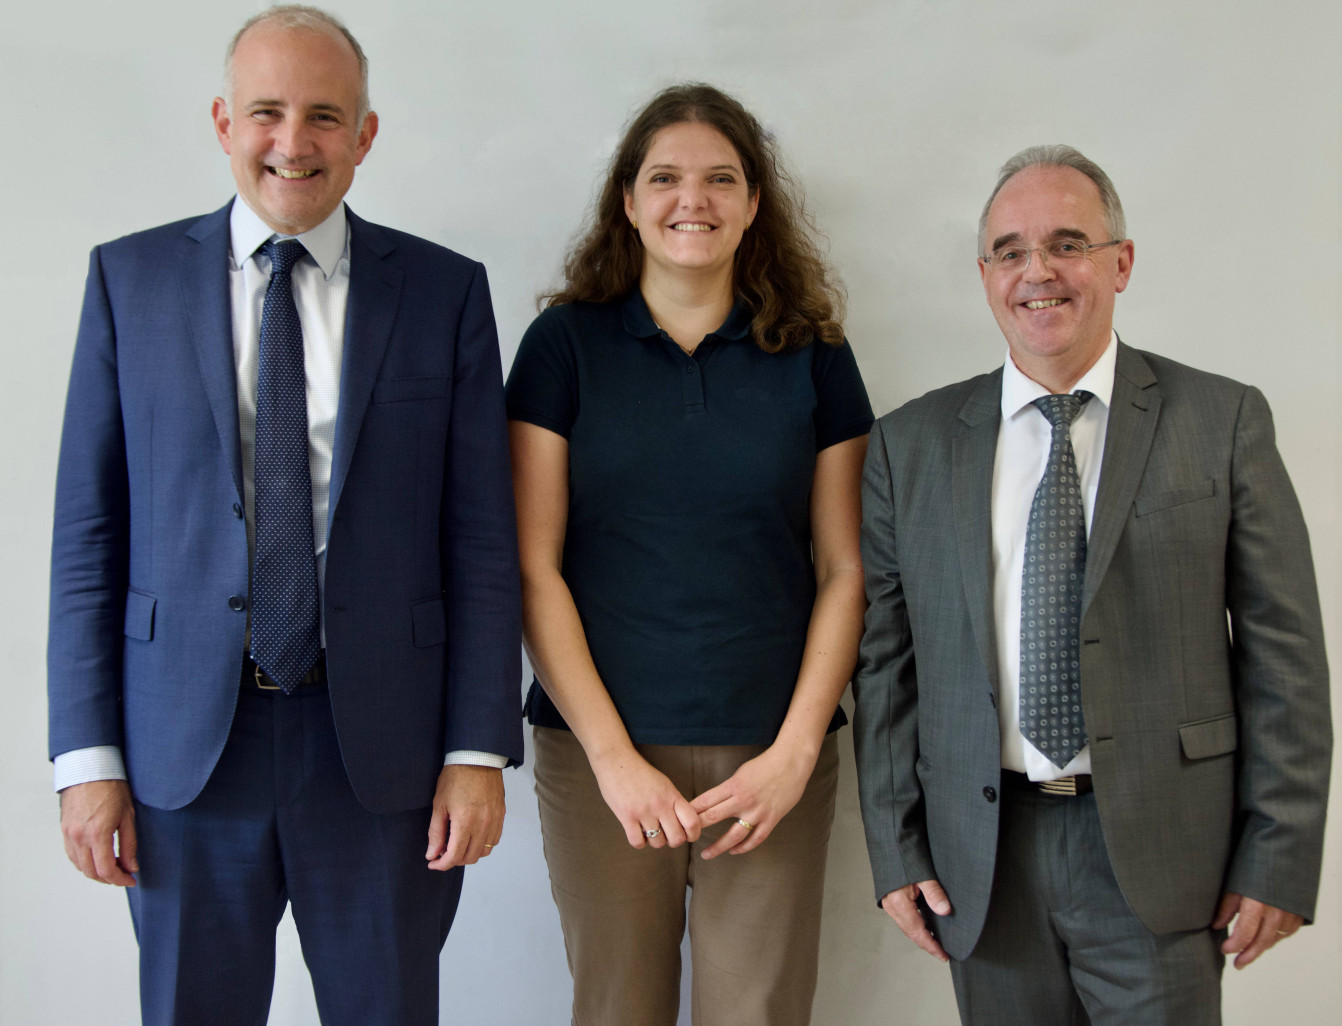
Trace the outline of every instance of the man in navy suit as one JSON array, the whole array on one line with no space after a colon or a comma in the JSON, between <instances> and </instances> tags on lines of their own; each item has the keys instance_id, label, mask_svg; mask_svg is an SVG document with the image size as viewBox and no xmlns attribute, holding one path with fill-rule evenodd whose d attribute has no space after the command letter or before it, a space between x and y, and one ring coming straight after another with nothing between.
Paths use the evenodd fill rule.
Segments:
<instances>
[{"instance_id":1,"label":"man in navy suit","mask_svg":"<svg viewBox=\"0 0 1342 1026\"><path fill-rule=\"evenodd\" d=\"M291 905L324 1023L436 1023L439 955L456 907L463 869L499 843L505 811L501 767L520 761L520 604L499 355L484 268L448 250L359 219L342 201L377 132L363 52L344 26L314 8L273 8L244 25L228 50L226 96L213 101L214 126L237 181L238 197L216 213L123 238L93 250L70 385L57 481L49 649L50 735L67 855L90 878L127 887L141 953L141 1002L145 1023L265 1023L273 978L275 926ZM295 410L297 429L278 444L277 410ZM286 344L291 374L274 371Z\"/></svg>"}]
</instances>

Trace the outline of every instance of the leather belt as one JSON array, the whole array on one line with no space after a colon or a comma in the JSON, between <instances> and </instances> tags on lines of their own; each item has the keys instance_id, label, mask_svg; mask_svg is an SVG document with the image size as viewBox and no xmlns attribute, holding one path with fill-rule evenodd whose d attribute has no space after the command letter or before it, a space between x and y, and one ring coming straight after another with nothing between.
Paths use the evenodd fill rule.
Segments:
<instances>
[{"instance_id":1,"label":"leather belt","mask_svg":"<svg viewBox=\"0 0 1342 1026\"><path fill-rule=\"evenodd\" d=\"M281 689L248 654L244 654L241 681L243 687L249 686L264 691L281 691ZM327 682L325 654L324 649L320 654L317 661L299 683L299 687L323 684Z\"/></svg>"},{"instance_id":2,"label":"leather belt","mask_svg":"<svg viewBox=\"0 0 1342 1026\"><path fill-rule=\"evenodd\" d=\"M1091 774L1078 774L1047 781L1033 781L1023 773L1002 769L1002 782L1015 788L1060 797L1075 797L1092 792L1093 788Z\"/></svg>"}]
</instances>

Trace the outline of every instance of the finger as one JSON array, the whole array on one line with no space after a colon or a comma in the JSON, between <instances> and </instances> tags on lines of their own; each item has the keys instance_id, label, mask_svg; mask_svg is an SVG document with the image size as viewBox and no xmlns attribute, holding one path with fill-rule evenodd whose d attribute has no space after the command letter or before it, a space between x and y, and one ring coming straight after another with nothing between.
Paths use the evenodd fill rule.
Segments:
<instances>
[{"instance_id":1,"label":"finger","mask_svg":"<svg viewBox=\"0 0 1342 1026\"><path fill-rule=\"evenodd\" d=\"M733 855L740 855L745 854L759 847L771 834L775 824L765 822L754 824L742 842L729 849L728 854Z\"/></svg>"},{"instance_id":2,"label":"finger","mask_svg":"<svg viewBox=\"0 0 1342 1026\"><path fill-rule=\"evenodd\" d=\"M882 906L909 940L925 952L943 962L948 962L949 958L928 927L917 905L910 896L902 890L890 893L882 902Z\"/></svg>"},{"instance_id":3,"label":"finger","mask_svg":"<svg viewBox=\"0 0 1342 1026\"><path fill-rule=\"evenodd\" d=\"M732 797L733 790L731 786L732 781L729 779L694 798L691 804L697 814L703 815L711 809ZM725 818L725 814L720 814L716 818L706 821L710 824Z\"/></svg>"},{"instance_id":4,"label":"finger","mask_svg":"<svg viewBox=\"0 0 1342 1026\"><path fill-rule=\"evenodd\" d=\"M673 807L680 826L689 842L695 842L700 838L702 830L702 824L700 816L692 803L682 800L676 802Z\"/></svg>"},{"instance_id":5,"label":"finger","mask_svg":"<svg viewBox=\"0 0 1342 1026\"><path fill-rule=\"evenodd\" d=\"M951 911L951 906L948 898L940 884L934 879L917 884L925 902L934 913L940 916L948 915Z\"/></svg>"},{"instance_id":6,"label":"finger","mask_svg":"<svg viewBox=\"0 0 1342 1026\"><path fill-rule=\"evenodd\" d=\"M138 855L138 838L134 823L134 810L129 808L118 829L118 855L119 861L124 870L130 873L139 872Z\"/></svg>"},{"instance_id":7,"label":"finger","mask_svg":"<svg viewBox=\"0 0 1342 1026\"><path fill-rule=\"evenodd\" d=\"M625 831L627 840L631 847L635 849L641 849L647 847L648 841L644 833L644 827L636 820L629 822L621 821L621 824Z\"/></svg>"},{"instance_id":8,"label":"finger","mask_svg":"<svg viewBox=\"0 0 1342 1026\"><path fill-rule=\"evenodd\" d=\"M425 858L429 860L435 860L442 855L447 837L447 815L445 806L435 805L432 811L428 832L428 843Z\"/></svg>"},{"instance_id":9,"label":"finger","mask_svg":"<svg viewBox=\"0 0 1342 1026\"><path fill-rule=\"evenodd\" d=\"M96 878L102 882L119 886L130 886L134 884L134 879L122 869L116 857L111 837L105 837L93 846L91 851Z\"/></svg>"},{"instance_id":10,"label":"finger","mask_svg":"<svg viewBox=\"0 0 1342 1026\"><path fill-rule=\"evenodd\" d=\"M1247 949L1258 932L1263 912L1255 903L1241 903L1230 933L1221 946L1222 953L1227 955L1241 953Z\"/></svg>"},{"instance_id":11,"label":"finger","mask_svg":"<svg viewBox=\"0 0 1342 1026\"><path fill-rule=\"evenodd\" d=\"M1210 928L1217 930L1225 929L1229 924L1238 910L1240 903L1240 895L1233 893L1224 893L1220 900L1216 914Z\"/></svg>"},{"instance_id":12,"label":"finger","mask_svg":"<svg viewBox=\"0 0 1342 1026\"><path fill-rule=\"evenodd\" d=\"M1273 929L1264 922L1261 922L1259 928L1244 949L1234 960L1234 967L1241 970L1251 964L1261 955L1272 947L1278 939Z\"/></svg>"},{"instance_id":13,"label":"finger","mask_svg":"<svg viewBox=\"0 0 1342 1026\"><path fill-rule=\"evenodd\" d=\"M714 844L704 850L701 857L706 860L710 860L727 851L731 850L744 843L755 826L747 819L739 816L718 839Z\"/></svg>"},{"instance_id":14,"label":"finger","mask_svg":"<svg viewBox=\"0 0 1342 1026\"><path fill-rule=\"evenodd\" d=\"M648 847L656 849L666 847L667 843L667 839L659 821L643 829L643 835Z\"/></svg>"}]
</instances>

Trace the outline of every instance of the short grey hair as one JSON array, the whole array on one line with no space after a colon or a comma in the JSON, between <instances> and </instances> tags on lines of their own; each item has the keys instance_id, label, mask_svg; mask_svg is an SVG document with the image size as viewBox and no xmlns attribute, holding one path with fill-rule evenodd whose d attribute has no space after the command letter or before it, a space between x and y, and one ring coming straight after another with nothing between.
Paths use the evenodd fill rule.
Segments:
<instances>
[{"instance_id":1,"label":"short grey hair","mask_svg":"<svg viewBox=\"0 0 1342 1026\"><path fill-rule=\"evenodd\" d=\"M233 104L235 83L234 58L239 41L248 30L261 23L274 23L278 29L303 29L331 34L342 38L351 46L357 61L360 77L356 127L361 127L370 109L368 81L368 60L362 47L347 27L338 19L326 11L307 5L290 4L273 6L249 18L231 39L225 55L224 76L225 100L231 110Z\"/></svg>"},{"instance_id":2,"label":"short grey hair","mask_svg":"<svg viewBox=\"0 0 1342 1026\"><path fill-rule=\"evenodd\" d=\"M1071 168L1083 174L1095 184L1100 194L1105 225L1111 239L1126 239L1126 224L1121 202L1110 178L1101 167L1074 148L1063 144L1033 146L1021 151L1007 161L1000 170L996 184L981 213L978 226L978 247L980 256L984 253L987 220L992 203L1007 181L1022 171L1035 166L1051 166Z\"/></svg>"}]
</instances>

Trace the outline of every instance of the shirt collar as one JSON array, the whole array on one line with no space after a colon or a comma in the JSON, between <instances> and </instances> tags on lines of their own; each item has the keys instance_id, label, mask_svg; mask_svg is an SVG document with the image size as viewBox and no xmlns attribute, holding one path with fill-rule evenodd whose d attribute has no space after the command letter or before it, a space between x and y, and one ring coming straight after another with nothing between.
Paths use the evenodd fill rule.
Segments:
<instances>
[{"instance_id":1,"label":"shirt collar","mask_svg":"<svg viewBox=\"0 0 1342 1026\"><path fill-rule=\"evenodd\" d=\"M621 303L624 327L627 333L636 338L657 337L662 331L656 324L639 289L635 287ZM740 340L748 334L754 316L751 312L738 297L722 325L710 335L722 340Z\"/></svg>"},{"instance_id":2,"label":"shirt collar","mask_svg":"<svg viewBox=\"0 0 1342 1026\"><path fill-rule=\"evenodd\" d=\"M274 232L239 196L232 205L230 216L231 257L235 266L240 267L270 238L297 238L317 263L328 281L334 273L347 248L348 228L344 202L340 203L328 218L309 231L295 237Z\"/></svg>"},{"instance_id":3,"label":"shirt collar","mask_svg":"<svg viewBox=\"0 0 1342 1026\"><path fill-rule=\"evenodd\" d=\"M1001 404L1001 412L1004 420L1010 419L1032 404L1035 399L1050 394L1048 389L1027 376L1017 367L1008 351L1003 370ZM1097 361L1072 388L1073 392L1086 390L1107 409L1111 401L1116 367L1117 334L1111 330L1111 337L1108 345Z\"/></svg>"}]
</instances>

